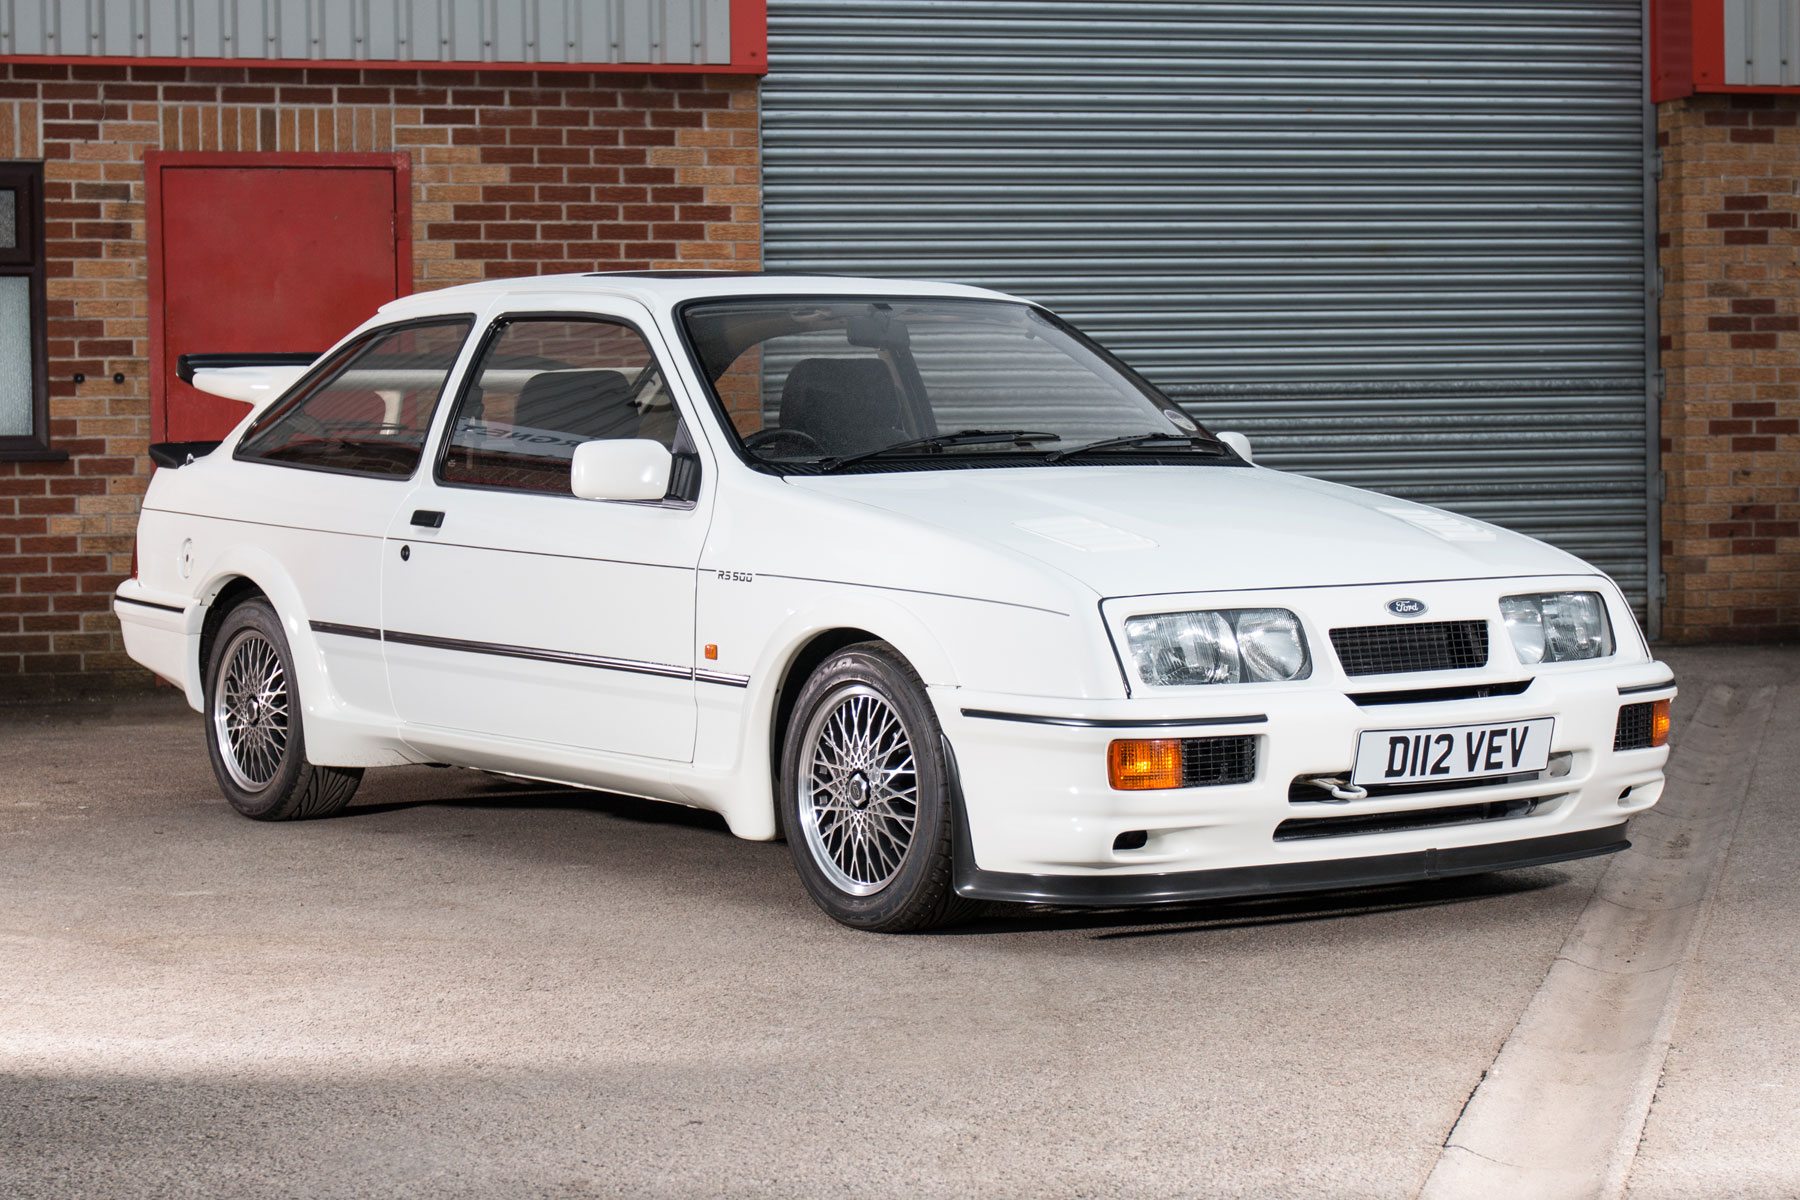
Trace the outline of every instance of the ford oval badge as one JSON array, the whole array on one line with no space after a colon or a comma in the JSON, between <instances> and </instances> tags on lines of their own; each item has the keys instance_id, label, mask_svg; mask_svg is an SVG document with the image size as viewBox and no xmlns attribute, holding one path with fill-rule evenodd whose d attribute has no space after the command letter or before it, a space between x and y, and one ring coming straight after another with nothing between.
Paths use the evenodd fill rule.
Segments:
<instances>
[{"instance_id":1,"label":"ford oval badge","mask_svg":"<svg viewBox=\"0 0 1800 1200\"><path fill-rule=\"evenodd\" d=\"M1411 617L1421 615L1427 611L1427 606L1421 601L1411 598L1399 598L1389 602L1386 606L1387 610L1392 614L1399 617Z\"/></svg>"}]
</instances>

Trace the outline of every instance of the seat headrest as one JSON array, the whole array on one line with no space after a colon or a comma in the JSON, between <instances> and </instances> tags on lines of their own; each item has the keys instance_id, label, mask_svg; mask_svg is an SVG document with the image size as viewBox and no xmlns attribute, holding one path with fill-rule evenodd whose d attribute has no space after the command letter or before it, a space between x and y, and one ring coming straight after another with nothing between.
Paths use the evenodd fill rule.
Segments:
<instances>
[{"instance_id":1,"label":"seat headrest","mask_svg":"<svg viewBox=\"0 0 1800 1200\"><path fill-rule=\"evenodd\" d=\"M522 388L515 402L513 424L574 435L587 440L635 437L639 413L631 401L629 382L620 371L597 370L547 371L533 376Z\"/></svg>"},{"instance_id":2,"label":"seat headrest","mask_svg":"<svg viewBox=\"0 0 1800 1200\"><path fill-rule=\"evenodd\" d=\"M777 424L809 435L831 454L854 454L888 445L907 436L899 397L887 364L876 358L845 359L818 357L800 360L792 367L784 384Z\"/></svg>"}]
</instances>

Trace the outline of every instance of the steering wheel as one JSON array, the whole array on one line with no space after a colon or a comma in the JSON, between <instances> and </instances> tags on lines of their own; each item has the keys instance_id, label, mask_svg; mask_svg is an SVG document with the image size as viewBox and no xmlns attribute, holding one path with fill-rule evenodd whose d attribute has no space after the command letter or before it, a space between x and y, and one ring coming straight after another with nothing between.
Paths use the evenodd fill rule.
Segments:
<instances>
[{"instance_id":1,"label":"steering wheel","mask_svg":"<svg viewBox=\"0 0 1800 1200\"><path fill-rule=\"evenodd\" d=\"M742 444L746 449L757 450L775 446L784 442L800 453L815 453L822 456L829 452L814 436L799 430L777 427L758 431L743 438Z\"/></svg>"}]
</instances>

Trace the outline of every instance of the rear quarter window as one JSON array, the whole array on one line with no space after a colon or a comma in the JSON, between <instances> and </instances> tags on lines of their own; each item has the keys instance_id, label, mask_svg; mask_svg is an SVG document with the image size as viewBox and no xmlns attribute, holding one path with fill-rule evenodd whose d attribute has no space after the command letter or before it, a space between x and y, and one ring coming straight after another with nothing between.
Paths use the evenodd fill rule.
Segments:
<instances>
[{"instance_id":1,"label":"rear quarter window","mask_svg":"<svg viewBox=\"0 0 1800 1200\"><path fill-rule=\"evenodd\" d=\"M240 442L235 457L309 469L392 478L409 478L417 468L435 407L474 322L472 317L465 315L412 322L372 331L340 351L332 360L260 418Z\"/></svg>"}]
</instances>

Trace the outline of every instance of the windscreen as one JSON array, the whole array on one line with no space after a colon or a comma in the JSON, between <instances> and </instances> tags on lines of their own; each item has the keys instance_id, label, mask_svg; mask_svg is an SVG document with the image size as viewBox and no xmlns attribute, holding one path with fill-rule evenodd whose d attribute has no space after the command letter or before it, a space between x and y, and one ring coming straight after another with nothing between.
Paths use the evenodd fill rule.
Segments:
<instances>
[{"instance_id":1,"label":"windscreen","mask_svg":"<svg viewBox=\"0 0 1800 1200\"><path fill-rule=\"evenodd\" d=\"M748 454L764 464L833 468L853 459L881 458L892 470L908 459L943 466L947 458L1043 457L1104 442L1144 439L1136 448L1181 449L1204 442L1209 454L1224 453L1191 417L1074 331L1032 306L1016 302L907 297L805 299L762 297L700 302L683 308L684 330L723 411Z\"/></svg>"}]
</instances>

